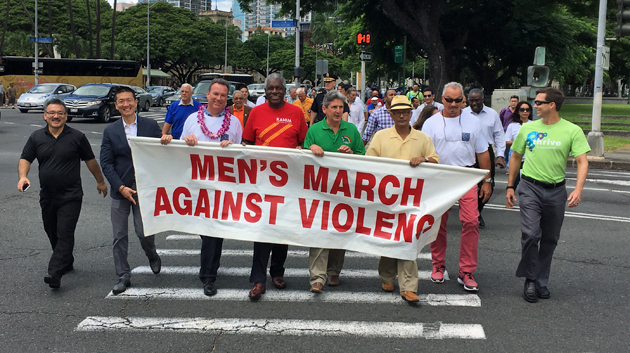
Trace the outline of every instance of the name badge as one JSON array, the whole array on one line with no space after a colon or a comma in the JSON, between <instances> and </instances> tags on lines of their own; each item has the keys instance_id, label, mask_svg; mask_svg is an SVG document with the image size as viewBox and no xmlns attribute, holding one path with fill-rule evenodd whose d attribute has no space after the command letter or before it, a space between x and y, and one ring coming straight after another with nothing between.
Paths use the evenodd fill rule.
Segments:
<instances>
[{"instance_id":1,"label":"name badge","mask_svg":"<svg viewBox=\"0 0 630 353\"><path fill-rule=\"evenodd\" d=\"M462 132L462 141L466 142L470 141L471 134L470 133Z\"/></svg>"},{"instance_id":2,"label":"name badge","mask_svg":"<svg viewBox=\"0 0 630 353\"><path fill-rule=\"evenodd\" d=\"M229 140L229 135L227 134L223 134L220 139L220 141L224 141Z\"/></svg>"}]
</instances>

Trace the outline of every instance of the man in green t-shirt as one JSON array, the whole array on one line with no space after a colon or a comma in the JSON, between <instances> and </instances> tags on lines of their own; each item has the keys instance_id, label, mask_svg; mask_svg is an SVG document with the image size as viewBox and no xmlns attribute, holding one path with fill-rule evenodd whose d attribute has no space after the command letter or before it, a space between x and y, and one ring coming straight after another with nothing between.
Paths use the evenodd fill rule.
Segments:
<instances>
[{"instance_id":1,"label":"man in green t-shirt","mask_svg":"<svg viewBox=\"0 0 630 353\"><path fill-rule=\"evenodd\" d=\"M343 120L345 96L334 89L326 93L323 99L322 108L326 118L318 123L312 125L307 132L303 148L308 148L315 156L323 157L326 152L365 155L365 148L360 134L355 125ZM344 262L345 250L339 249L310 248L309 255L309 265L311 292L321 293L327 276L329 286L339 285L339 276Z\"/></svg>"},{"instance_id":2,"label":"man in green t-shirt","mask_svg":"<svg viewBox=\"0 0 630 353\"><path fill-rule=\"evenodd\" d=\"M407 93L406 96L409 100L411 104L412 97L413 98L418 98L419 102L423 100L423 96L422 92L419 91L419 86L418 84L414 84L413 83L412 90Z\"/></svg>"},{"instance_id":3,"label":"man in green t-shirt","mask_svg":"<svg viewBox=\"0 0 630 353\"><path fill-rule=\"evenodd\" d=\"M563 92L553 88L543 88L536 93L535 107L538 115L541 119L522 126L512 145L513 152L510 162L506 198L511 205L515 205L514 184L524 154L525 159L518 191L520 200L522 257L516 272L516 277L525 277L523 296L526 301L533 303L540 299L548 299L550 295L548 285L552 256L558 241L565 211L565 202L568 201L568 207L576 207L580 202L582 192L588 171L588 162L585 154L591 150L582 129L576 125L559 117L558 113L564 100ZM568 197L565 185L565 169L569 153L575 157L577 164L577 180L575 188Z\"/></svg>"}]
</instances>

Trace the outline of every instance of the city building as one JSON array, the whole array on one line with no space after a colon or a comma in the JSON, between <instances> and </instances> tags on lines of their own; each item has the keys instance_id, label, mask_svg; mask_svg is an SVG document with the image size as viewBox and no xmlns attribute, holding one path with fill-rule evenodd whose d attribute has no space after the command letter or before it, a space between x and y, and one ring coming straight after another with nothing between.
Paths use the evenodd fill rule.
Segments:
<instances>
[{"instance_id":1,"label":"city building","mask_svg":"<svg viewBox=\"0 0 630 353\"><path fill-rule=\"evenodd\" d=\"M243 31L244 41L248 40L251 35L253 35L259 28L265 34L275 35L279 35L283 37L286 37L287 33L283 30L266 26L261 26L259 27L255 27L249 28Z\"/></svg>"},{"instance_id":2,"label":"city building","mask_svg":"<svg viewBox=\"0 0 630 353\"><path fill-rule=\"evenodd\" d=\"M252 12L244 14L243 32L244 40L246 40L245 35L251 28L264 27L273 27L272 21L291 21L293 18L285 17L276 17L281 8L281 5L267 5L265 0L254 0L252 3ZM294 27L274 27L284 32L283 36L292 35L296 32ZM311 22L311 14L310 12L300 18L300 22Z\"/></svg>"},{"instance_id":3,"label":"city building","mask_svg":"<svg viewBox=\"0 0 630 353\"><path fill-rule=\"evenodd\" d=\"M159 1L164 1L169 3L176 7L187 9L198 14L202 11L206 11L211 10L212 6L212 0L138 0L138 4L153 3Z\"/></svg>"}]
</instances>

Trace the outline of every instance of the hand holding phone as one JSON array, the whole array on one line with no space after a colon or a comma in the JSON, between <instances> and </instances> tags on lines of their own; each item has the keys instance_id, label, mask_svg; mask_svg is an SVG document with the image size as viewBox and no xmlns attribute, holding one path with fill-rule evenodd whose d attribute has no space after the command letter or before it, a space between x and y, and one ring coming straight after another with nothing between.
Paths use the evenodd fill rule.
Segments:
<instances>
[{"instance_id":1,"label":"hand holding phone","mask_svg":"<svg viewBox=\"0 0 630 353\"><path fill-rule=\"evenodd\" d=\"M30 187L31 185L28 183L24 183L26 184L23 184L22 188L22 192L26 192Z\"/></svg>"}]
</instances>

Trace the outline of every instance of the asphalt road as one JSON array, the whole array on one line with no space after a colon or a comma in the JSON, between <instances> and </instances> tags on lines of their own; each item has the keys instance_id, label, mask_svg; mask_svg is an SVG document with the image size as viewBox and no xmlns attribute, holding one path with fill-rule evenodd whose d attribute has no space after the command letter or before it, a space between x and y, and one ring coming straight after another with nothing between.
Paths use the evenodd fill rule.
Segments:
<instances>
[{"instance_id":1,"label":"asphalt road","mask_svg":"<svg viewBox=\"0 0 630 353\"><path fill-rule=\"evenodd\" d=\"M32 131L44 126L41 113L20 114L17 110L2 110L0 129L0 260L3 295L0 301L0 352L239 352L246 351L279 352L309 351L340 352L428 351L505 352L543 351L556 352L628 352L629 321L628 238L630 191L630 172L591 170L580 207L567 210L559 245L554 256L550 285L552 297L532 305L521 298L522 280L513 276L520 254L519 211L504 209L505 173L498 172L495 194L483 213L486 223L479 241L479 266L475 275L481 290L475 294L466 293L456 280L460 225L454 206L449 223L449 246L447 250L447 268L452 278L439 286L426 279L431 267L427 255L419 256L421 305L408 305L396 294L383 294L376 271L378 259L356 253L347 256L339 287L324 287L324 295L317 297L309 293L306 249L293 247L286 264L288 288L280 292L269 284L264 300L254 304L247 299L252 243L226 240L216 298L205 297L197 277L199 238L158 233L156 243L163 259L163 273L153 276L136 237L130 237L130 263L133 269L132 288L116 298L109 294L116 281L112 258L109 201L97 194L95 180L83 166L84 203L76 234L75 271L63 277L61 290L51 290L43 281L51 251L42 226L38 197L39 186L36 163L29 175L34 187L22 195L16 191L18 160L24 143ZM68 124L86 133L97 156L105 124L79 119ZM164 108L153 108L146 115L163 122ZM569 190L575 183L575 170L568 170Z\"/></svg>"}]
</instances>

